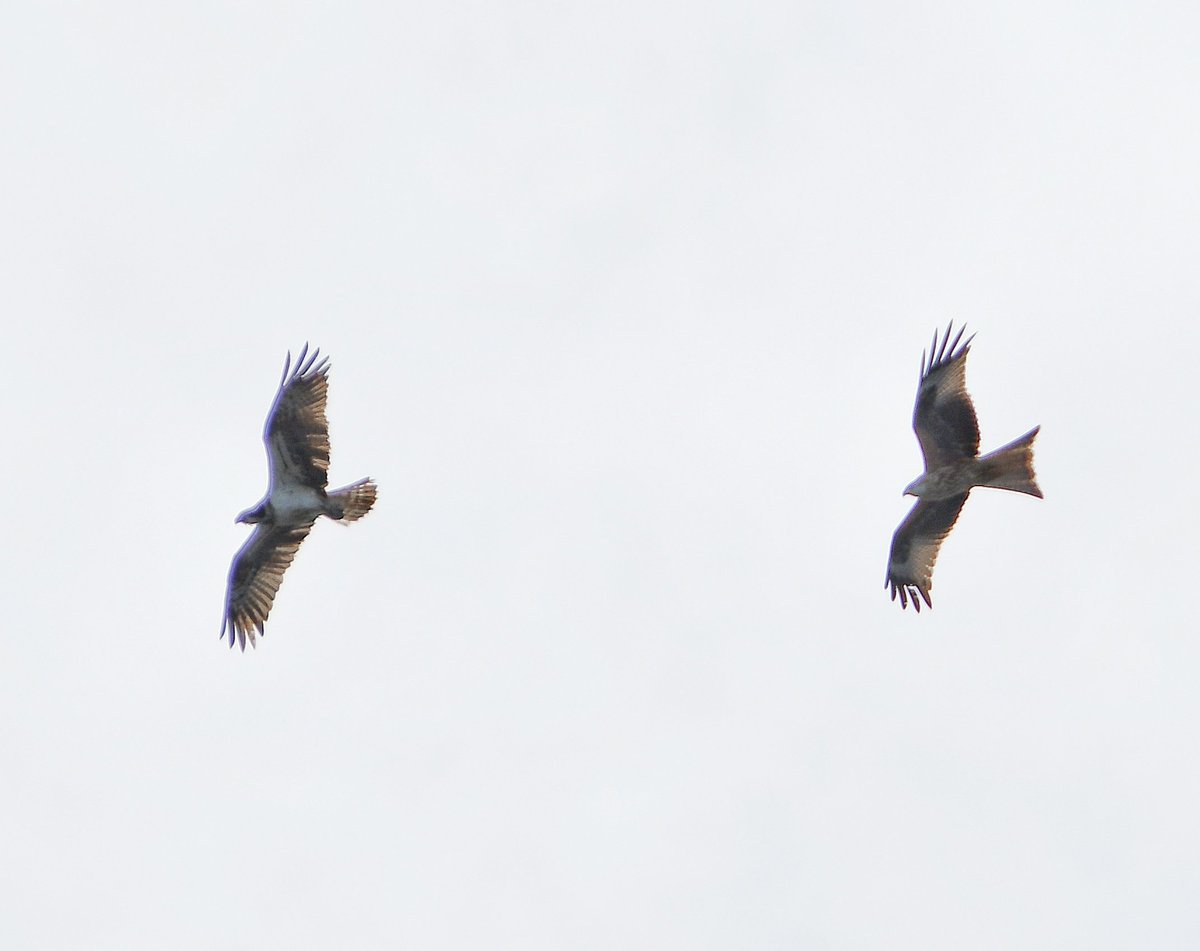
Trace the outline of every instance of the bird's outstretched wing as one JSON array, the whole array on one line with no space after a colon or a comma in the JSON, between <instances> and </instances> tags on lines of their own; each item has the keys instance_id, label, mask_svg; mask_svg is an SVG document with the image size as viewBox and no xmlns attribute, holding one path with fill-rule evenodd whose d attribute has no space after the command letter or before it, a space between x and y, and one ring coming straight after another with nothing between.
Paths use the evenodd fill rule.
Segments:
<instances>
[{"instance_id":1,"label":"bird's outstretched wing","mask_svg":"<svg viewBox=\"0 0 1200 951\"><path fill-rule=\"evenodd\" d=\"M910 597L917 612L921 609L921 599L931 608L932 571L941 545L955 523L967 498L965 494L937 501L919 500L894 533L884 587L890 587L892 601L899 595L903 607L907 607Z\"/></svg>"},{"instance_id":2,"label":"bird's outstretched wing","mask_svg":"<svg viewBox=\"0 0 1200 951\"><path fill-rule=\"evenodd\" d=\"M965 386L965 361L973 336L959 346L965 327L960 329L951 344L952 321L939 345L936 331L928 356L923 352L921 374L913 417L913 427L924 455L926 473L946 464L978 456L980 434L974 407Z\"/></svg>"},{"instance_id":3,"label":"bird's outstretched wing","mask_svg":"<svg viewBox=\"0 0 1200 951\"><path fill-rule=\"evenodd\" d=\"M284 572L291 563L300 545L309 533L313 525L312 521L304 524L285 526L259 524L234 557L228 578L222 638L227 632L231 648L236 638L244 652L247 639L255 647L255 633L262 634Z\"/></svg>"},{"instance_id":4,"label":"bird's outstretched wing","mask_svg":"<svg viewBox=\"0 0 1200 951\"><path fill-rule=\"evenodd\" d=\"M326 488L330 449L326 411L329 362L328 357L318 361L320 349L309 355L307 342L293 366L290 353L285 364L281 384L266 421L263 436L269 458L271 487L296 482L315 488Z\"/></svg>"}]
</instances>

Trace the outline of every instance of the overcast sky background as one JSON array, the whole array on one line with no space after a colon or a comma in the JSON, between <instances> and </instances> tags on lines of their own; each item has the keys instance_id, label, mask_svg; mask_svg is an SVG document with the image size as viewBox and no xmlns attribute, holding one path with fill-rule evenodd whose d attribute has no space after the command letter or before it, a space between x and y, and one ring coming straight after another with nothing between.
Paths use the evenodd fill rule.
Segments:
<instances>
[{"instance_id":1,"label":"overcast sky background","mask_svg":"<svg viewBox=\"0 0 1200 951\"><path fill-rule=\"evenodd\" d=\"M25 4L0 14L0 257L8 421L4 646L0 656L0 944L10 948L917 949L1197 947L1200 880L1200 653L1195 616L1200 180L1200 17L1193 3L636 3ZM319 523L287 574L259 649L242 655L218 641L226 570L248 531L232 522L266 487L261 429L286 353L309 341L331 357L332 483L378 479L377 509L350 529ZM922 348L951 317L978 332L967 367L986 451L1041 423L1035 462L1046 500L977 491L941 553L930 612L901 611L882 588L888 545L922 461L909 422Z\"/></svg>"}]
</instances>

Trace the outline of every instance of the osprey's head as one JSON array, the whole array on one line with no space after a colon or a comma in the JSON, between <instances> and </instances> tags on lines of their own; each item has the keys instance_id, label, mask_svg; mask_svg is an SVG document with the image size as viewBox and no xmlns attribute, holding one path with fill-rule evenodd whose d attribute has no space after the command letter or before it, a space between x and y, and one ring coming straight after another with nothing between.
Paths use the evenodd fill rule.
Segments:
<instances>
[{"instance_id":1,"label":"osprey's head","mask_svg":"<svg viewBox=\"0 0 1200 951\"><path fill-rule=\"evenodd\" d=\"M241 523L254 524L261 522L264 519L266 511L266 502L262 502L256 506L239 514L235 520L235 524Z\"/></svg>"}]
</instances>

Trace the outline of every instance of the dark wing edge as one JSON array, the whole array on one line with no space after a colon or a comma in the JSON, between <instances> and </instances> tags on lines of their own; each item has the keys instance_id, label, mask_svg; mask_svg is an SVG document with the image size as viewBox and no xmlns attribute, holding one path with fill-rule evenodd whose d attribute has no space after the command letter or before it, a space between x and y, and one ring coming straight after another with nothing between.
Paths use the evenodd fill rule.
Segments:
<instances>
[{"instance_id":1,"label":"dark wing edge","mask_svg":"<svg viewBox=\"0 0 1200 951\"><path fill-rule=\"evenodd\" d=\"M326 486L330 455L326 405L328 386L329 358L320 359L320 348L309 354L307 342L293 365L289 350L285 363L280 385L265 422L263 436L268 455L272 486L284 475L291 475L308 485L322 488Z\"/></svg>"},{"instance_id":2,"label":"dark wing edge","mask_svg":"<svg viewBox=\"0 0 1200 951\"><path fill-rule=\"evenodd\" d=\"M243 653L248 639L252 647L256 647L255 634L261 635L286 569L290 566L300 545L308 535L313 525L311 521L305 524L290 526L268 526L260 524L235 555L229 572L226 593L224 618L220 634L222 639L228 634L229 646L233 647L236 638Z\"/></svg>"},{"instance_id":3,"label":"dark wing edge","mask_svg":"<svg viewBox=\"0 0 1200 951\"><path fill-rule=\"evenodd\" d=\"M885 588L891 587L891 601L899 597L903 608L907 608L910 598L916 611L920 613L922 600L931 608L932 573L940 547L954 525L967 498L967 494L936 501L918 500L894 533L885 582Z\"/></svg>"},{"instance_id":4,"label":"dark wing edge","mask_svg":"<svg viewBox=\"0 0 1200 951\"><path fill-rule=\"evenodd\" d=\"M979 429L974 407L965 385L965 362L974 334L960 345L966 326L961 327L952 342L953 324L951 320L939 345L936 329L930 349L922 354L920 379L913 414L913 427L925 459L927 472L949 462L978 456Z\"/></svg>"}]
</instances>

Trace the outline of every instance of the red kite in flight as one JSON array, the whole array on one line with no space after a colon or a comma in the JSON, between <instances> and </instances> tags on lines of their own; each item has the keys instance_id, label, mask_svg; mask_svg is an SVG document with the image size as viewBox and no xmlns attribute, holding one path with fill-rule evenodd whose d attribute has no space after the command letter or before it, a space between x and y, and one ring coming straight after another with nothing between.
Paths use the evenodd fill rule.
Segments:
<instances>
[{"instance_id":1,"label":"red kite in flight","mask_svg":"<svg viewBox=\"0 0 1200 951\"><path fill-rule=\"evenodd\" d=\"M979 454L979 429L972 401L965 388L965 362L973 336L959 347L965 326L949 344L952 321L939 347L936 330L927 360L923 352L919 385L912 423L924 457L926 472L906 488L904 494L917 496L918 501L894 534L885 582L894 601L898 594L904 608L910 599L919 613L922 599L931 608L932 571L941 545L955 523L971 489L976 486L996 487L1043 498L1032 466L1032 444L1041 426L1036 427L1016 440L980 458Z\"/></svg>"},{"instance_id":2,"label":"red kite in flight","mask_svg":"<svg viewBox=\"0 0 1200 951\"><path fill-rule=\"evenodd\" d=\"M319 349L309 356L306 343L293 368L289 351L280 386L266 421L263 437L269 460L269 489L263 501L238 516L236 522L255 524L255 530L235 556L229 573L222 638L227 629L231 648L236 637L243 651L247 640L255 647L255 633L262 634L282 577L319 515L344 523L356 521L370 510L376 499L377 485L367 477L335 491L326 492L330 450L326 412L328 357L318 363Z\"/></svg>"}]
</instances>

